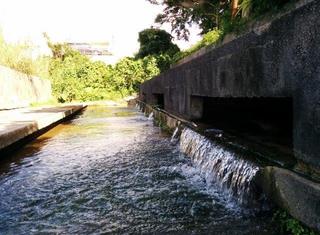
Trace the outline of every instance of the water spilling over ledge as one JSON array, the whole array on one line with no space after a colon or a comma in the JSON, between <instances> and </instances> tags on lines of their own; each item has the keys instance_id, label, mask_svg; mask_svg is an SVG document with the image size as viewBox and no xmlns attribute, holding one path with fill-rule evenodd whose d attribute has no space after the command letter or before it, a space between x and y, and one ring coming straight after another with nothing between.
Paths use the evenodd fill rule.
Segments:
<instances>
[{"instance_id":1,"label":"water spilling over ledge","mask_svg":"<svg viewBox=\"0 0 320 235\"><path fill-rule=\"evenodd\" d=\"M318 208L320 193L320 188L319 181L308 178L301 174L300 168L295 168L295 161L292 160L290 155L277 148L268 148L255 143L250 142L246 139L229 133L225 130L192 122L172 114L167 111L163 110L141 101L137 100L138 107L147 117L152 111L154 115L153 122L162 127L167 131L173 133L171 139L171 144L175 144L179 142L181 137L181 147L182 157L191 161L191 165L181 166L182 174L193 180L197 181L201 178L206 185L206 189L207 193L214 195L220 190L226 194L228 199L226 204L232 209L238 207L243 212L251 216L271 212L273 206L277 206L287 211L291 216L313 228L320 231L320 216ZM234 203L236 198L239 203Z\"/></svg>"},{"instance_id":2,"label":"water spilling over ledge","mask_svg":"<svg viewBox=\"0 0 320 235\"><path fill-rule=\"evenodd\" d=\"M216 139L211 139L193 129L195 124L185 122L181 120L173 124L170 128L165 126L165 129L173 131L171 138L171 144L179 144L179 150L186 155L185 157L191 159L193 167L195 167L205 182L208 188L217 188L228 196L231 201L235 200L244 207L249 207L251 211L258 211L268 209L265 196L257 185L255 179L257 174L262 168L262 161L257 162L252 160L256 158L247 150L245 146L240 146L242 151L237 151L238 148L234 148L236 143L232 143L232 148L226 148L231 142L224 146L224 141L217 142ZM161 110L157 110L141 103L137 107L141 111L151 120L158 124L162 122L168 123L168 119L170 114L165 113ZM222 132L218 132L216 136L222 137ZM211 129L209 131L217 132L219 130Z\"/></svg>"},{"instance_id":3,"label":"water spilling over ledge","mask_svg":"<svg viewBox=\"0 0 320 235\"><path fill-rule=\"evenodd\" d=\"M260 231L267 231L273 234L269 215L251 216L241 210L241 205L230 202L229 198L217 187L211 187L213 193L208 193L206 184L191 160L180 153L177 145L171 143L170 136L157 127L142 114L130 109L98 107L89 107L86 111L71 121L58 126L28 145L0 165L0 212L0 234L27 234L31 231L36 234L43 233L72 234L128 234L152 233L169 234L260 234Z\"/></svg>"},{"instance_id":4,"label":"water spilling over ledge","mask_svg":"<svg viewBox=\"0 0 320 235\"><path fill-rule=\"evenodd\" d=\"M192 159L193 163L200 169L201 175L205 178L207 185L217 185L222 189L226 190L229 194L235 198L237 198L240 203L245 205L256 204L258 199L259 201L261 196L254 184L253 180L256 174L259 170L259 166L242 158L218 145L214 143L210 140L194 131L188 128L184 128L180 137L180 150Z\"/></svg>"}]
</instances>

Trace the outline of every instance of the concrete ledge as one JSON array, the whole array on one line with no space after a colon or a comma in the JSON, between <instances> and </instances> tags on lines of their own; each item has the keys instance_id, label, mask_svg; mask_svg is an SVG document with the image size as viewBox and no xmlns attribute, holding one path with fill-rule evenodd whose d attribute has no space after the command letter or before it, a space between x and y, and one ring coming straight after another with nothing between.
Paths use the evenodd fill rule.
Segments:
<instances>
[{"instance_id":1,"label":"concrete ledge","mask_svg":"<svg viewBox=\"0 0 320 235\"><path fill-rule=\"evenodd\" d=\"M191 128L195 128L196 126L194 123L181 118L174 115L162 109L157 108L151 105L145 103L139 100L134 100L136 101L131 101L137 104L143 113L148 117L150 113L153 113L155 121L160 125L160 126L165 127L166 130L173 133L176 128L178 127L178 128L182 126L187 126ZM133 106L133 103L129 105Z\"/></svg>"},{"instance_id":2,"label":"concrete ledge","mask_svg":"<svg viewBox=\"0 0 320 235\"><path fill-rule=\"evenodd\" d=\"M286 210L289 214L309 227L314 229L320 232L320 185L319 183L309 179L294 172L283 168L267 165L260 170L256 176L255 183L262 191L272 203L276 204L279 207ZM199 132L192 122L182 119L163 110L158 109L153 106L137 100L134 102L136 102L141 110L147 117L152 111L156 123L170 132L173 132L177 127L179 133L184 126L187 126Z\"/></svg>"},{"instance_id":3,"label":"concrete ledge","mask_svg":"<svg viewBox=\"0 0 320 235\"><path fill-rule=\"evenodd\" d=\"M291 171L285 169L269 166L271 167L266 167L261 171L257 177L257 182L267 196L280 207L288 211L288 213L298 220L310 227L320 232L320 184L302 177Z\"/></svg>"},{"instance_id":4,"label":"concrete ledge","mask_svg":"<svg viewBox=\"0 0 320 235\"><path fill-rule=\"evenodd\" d=\"M274 99L287 99L287 107L293 109L287 120L292 122L292 151L296 160L305 165L301 170L307 170L306 175L311 171L316 175L320 175L320 162L319 158L320 146L319 142L320 136L320 42L320 0L307 1L285 14L266 22L258 29L253 30L215 48L208 49L205 53L189 61L172 68L156 77L141 84L140 89L139 99L151 105L159 105L169 112L189 120L194 120L204 118L207 111L216 104L218 99L226 100L230 99L239 100L244 98L249 100ZM268 107L267 112L280 117L278 110ZM240 113L228 108L229 116L236 116ZM239 108L246 106L239 103ZM213 107L210 112L214 113Z\"/></svg>"},{"instance_id":5,"label":"concrete ledge","mask_svg":"<svg viewBox=\"0 0 320 235\"><path fill-rule=\"evenodd\" d=\"M19 109L4 111L0 111L0 152L5 152L9 149L16 148L16 144L28 137L36 137L42 134L49 129L53 127L65 119L74 115L82 110L87 106L84 105L74 105L70 106L50 107L35 108L31 108Z\"/></svg>"}]
</instances>

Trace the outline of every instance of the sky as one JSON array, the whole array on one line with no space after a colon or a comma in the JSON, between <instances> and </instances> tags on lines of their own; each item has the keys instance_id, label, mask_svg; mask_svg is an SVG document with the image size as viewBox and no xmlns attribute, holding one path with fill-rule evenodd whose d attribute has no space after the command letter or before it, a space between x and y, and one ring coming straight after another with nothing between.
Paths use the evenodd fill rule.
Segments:
<instances>
[{"instance_id":1,"label":"sky","mask_svg":"<svg viewBox=\"0 0 320 235\"><path fill-rule=\"evenodd\" d=\"M152 5L145 0L0 0L0 27L6 40L11 42L22 41L28 41L40 47L42 52L48 50L42 35L45 31L54 42L109 42L109 49L113 55L108 62L112 63L125 56L131 56L139 50L138 36L138 32L153 25L155 26L154 19L162 10L163 6ZM193 27L191 37L189 42L181 41L175 41L180 48L184 49L195 43L199 39L197 27ZM169 24L161 27L170 32Z\"/></svg>"}]
</instances>

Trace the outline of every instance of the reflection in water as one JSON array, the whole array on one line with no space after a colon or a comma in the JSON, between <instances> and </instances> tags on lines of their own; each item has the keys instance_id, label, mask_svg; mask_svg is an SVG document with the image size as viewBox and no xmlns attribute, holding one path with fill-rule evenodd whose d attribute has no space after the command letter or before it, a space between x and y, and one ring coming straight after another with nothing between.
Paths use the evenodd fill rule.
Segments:
<instances>
[{"instance_id":1,"label":"reflection in water","mask_svg":"<svg viewBox=\"0 0 320 235\"><path fill-rule=\"evenodd\" d=\"M178 151L178 146L170 143L170 137L166 135L149 120L141 114L127 108L108 108L100 106L89 108L74 120L58 126L25 147L21 151L1 162L0 183L0 234L36 234L41 233L56 234L121 233L166 233L170 232L191 233L236 234L272 234L268 228L270 223L269 217L250 217L237 204L233 202L218 189L208 187L198 170L192 166L192 162Z\"/></svg>"}]
</instances>

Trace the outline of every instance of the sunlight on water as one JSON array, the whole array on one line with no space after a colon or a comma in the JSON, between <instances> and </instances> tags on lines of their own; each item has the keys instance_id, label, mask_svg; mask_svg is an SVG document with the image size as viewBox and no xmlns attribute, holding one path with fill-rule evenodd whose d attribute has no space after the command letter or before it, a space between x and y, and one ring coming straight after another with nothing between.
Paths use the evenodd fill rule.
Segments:
<instances>
[{"instance_id":1,"label":"sunlight on water","mask_svg":"<svg viewBox=\"0 0 320 235\"><path fill-rule=\"evenodd\" d=\"M263 200L262 196L256 188L253 180L256 174L260 169L258 165L242 158L237 154L225 149L203 136L188 128L184 128L180 137L180 147L181 151L191 158L193 163L199 171L199 174L203 176L208 186L218 187L218 188L222 189L232 197L238 200L239 203L243 205L254 204L260 204L259 200Z\"/></svg>"},{"instance_id":2,"label":"sunlight on water","mask_svg":"<svg viewBox=\"0 0 320 235\"><path fill-rule=\"evenodd\" d=\"M132 109L98 107L91 107L71 121L60 125L26 146L18 152L2 161L0 171L0 234L84 234L117 233L166 233L197 234L201 233L226 234L271 234L270 216L248 216L235 201L231 200L225 192L218 187L208 187L206 183L207 178L203 176L202 171L194 162L179 151L179 146L171 142L170 136L164 133L146 117Z\"/></svg>"}]
</instances>

